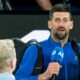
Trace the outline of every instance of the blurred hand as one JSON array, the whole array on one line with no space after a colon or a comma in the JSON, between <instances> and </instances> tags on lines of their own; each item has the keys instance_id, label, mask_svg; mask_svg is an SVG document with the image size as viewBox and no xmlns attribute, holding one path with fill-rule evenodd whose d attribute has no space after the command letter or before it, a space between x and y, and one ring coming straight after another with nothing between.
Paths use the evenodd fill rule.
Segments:
<instances>
[{"instance_id":1,"label":"blurred hand","mask_svg":"<svg viewBox=\"0 0 80 80\"><path fill-rule=\"evenodd\" d=\"M50 79L53 75L58 75L60 70L61 66L58 62L53 62L49 63L49 64L46 71L42 74L39 75L38 80L46 80ZM40 77L41 77L41 78L40 79Z\"/></svg>"},{"instance_id":2,"label":"blurred hand","mask_svg":"<svg viewBox=\"0 0 80 80\"><path fill-rule=\"evenodd\" d=\"M36 0L36 1L41 8L46 11L48 11L52 8L52 4L50 0Z\"/></svg>"}]
</instances>

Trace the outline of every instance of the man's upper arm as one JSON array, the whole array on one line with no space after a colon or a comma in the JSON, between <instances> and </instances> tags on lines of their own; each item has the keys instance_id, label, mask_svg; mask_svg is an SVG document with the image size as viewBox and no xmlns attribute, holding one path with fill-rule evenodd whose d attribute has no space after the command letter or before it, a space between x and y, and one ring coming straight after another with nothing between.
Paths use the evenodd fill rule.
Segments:
<instances>
[{"instance_id":1,"label":"man's upper arm","mask_svg":"<svg viewBox=\"0 0 80 80\"><path fill-rule=\"evenodd\" d=\"M26 50L23 57L22 61L21 61L19 69L17 71L15 77L16 75L16 80L37 80L37 76L35 75L36 76L31 75L34 69L34 65L35 66L38 54L38 48L37 50L36 46L33 45L28 48Z\"/></svg>"}]
</instances>

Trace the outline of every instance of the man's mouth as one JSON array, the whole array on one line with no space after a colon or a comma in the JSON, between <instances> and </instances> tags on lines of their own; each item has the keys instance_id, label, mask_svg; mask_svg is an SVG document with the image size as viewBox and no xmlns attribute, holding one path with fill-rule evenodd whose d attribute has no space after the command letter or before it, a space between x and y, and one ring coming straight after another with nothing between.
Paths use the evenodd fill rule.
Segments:
<instances>
[{"instance_id":1,"label":"man's mouth","mask_svg":"<svg viewBox=\"0 0 80 80\"><path fill-rule=\"evenodd\" d=\"M62 27L61 27L56 30L58 31L64 31L66 30Z\"/></svg>"},{"instance_id":2,"label":"man's mouth","mask_svg":"<svg viewBox=\"0 0 80 80\"><path fill-rule=\"evenodd\" d=\"M65 29L63 27L59 27L57 30L57 33L60 35L64 35L65 33Z\"/></svg>"}]
</instances>

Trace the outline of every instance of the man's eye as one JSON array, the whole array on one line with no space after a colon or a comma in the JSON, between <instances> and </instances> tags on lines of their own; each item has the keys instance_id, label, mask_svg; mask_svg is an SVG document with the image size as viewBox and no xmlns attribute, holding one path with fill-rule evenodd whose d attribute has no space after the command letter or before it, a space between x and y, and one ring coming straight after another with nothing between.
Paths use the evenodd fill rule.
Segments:
<instances>
[{"instance_id":1,"label":"man's eye","mask_svg":"<svg viewBox=\"0 0 80 80\"><path fill-rule=\"evenodd\" d=\"M60 22L60 20L59 19L55 19L55 22Z\"/></svg>"},{"instance_id":2,"label":"man's eye","mask_svg":"<svg viewBox=\"0 0 80 80\"><path fill-rule=\"evenodd\" d=\"M64 22L68 22L69 21L65 19Z\"/></svg>"}]
</instances>

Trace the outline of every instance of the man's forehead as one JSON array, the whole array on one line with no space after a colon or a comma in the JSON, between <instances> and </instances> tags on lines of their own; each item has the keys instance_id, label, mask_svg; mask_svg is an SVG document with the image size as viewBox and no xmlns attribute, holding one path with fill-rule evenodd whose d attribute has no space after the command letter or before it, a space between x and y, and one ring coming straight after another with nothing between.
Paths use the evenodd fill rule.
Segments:
<instances>
[{"instance_id":1,"label":"man's forehead","mask_svg":"<svg viewBox=\"0 0 80 80\"><path fill-rule=\"evenodd\" d=\"M58 17L61 18L69 18L70 17L70 13L68 12L55 12L54 14L53 12L53 17L58 18Z\"/></svg>"}]
</instances>

